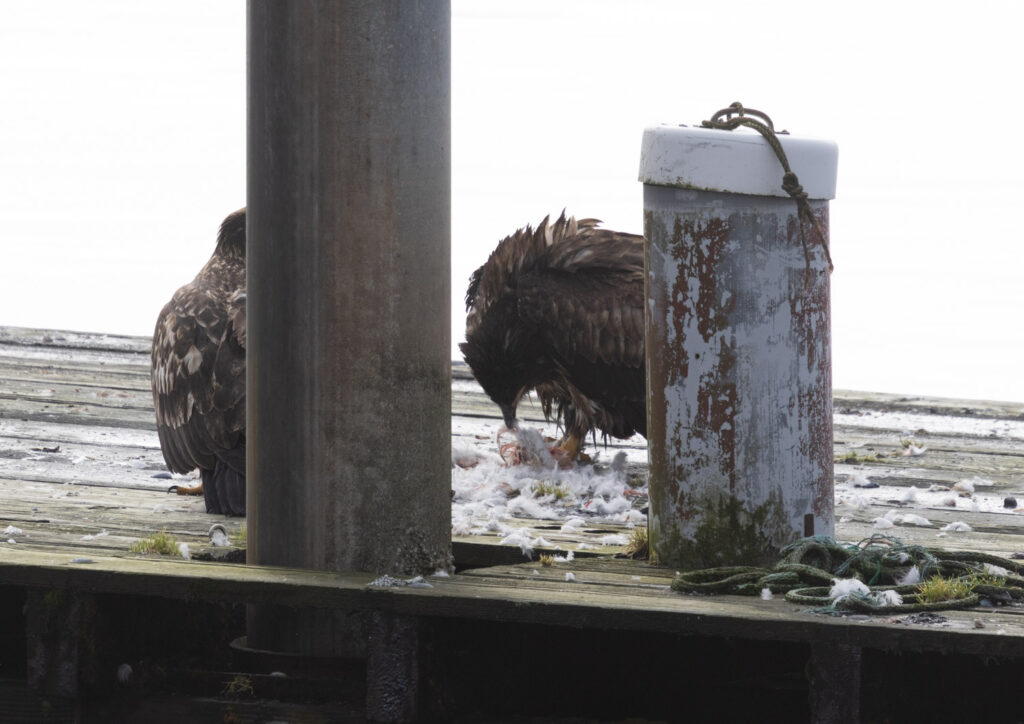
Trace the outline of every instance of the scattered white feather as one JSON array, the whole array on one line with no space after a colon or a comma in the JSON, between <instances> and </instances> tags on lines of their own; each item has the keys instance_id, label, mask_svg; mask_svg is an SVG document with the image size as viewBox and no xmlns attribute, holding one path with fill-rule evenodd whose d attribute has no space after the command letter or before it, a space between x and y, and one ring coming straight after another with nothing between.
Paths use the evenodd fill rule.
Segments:
<instances>
[{"instance_id":1,"label":"scattered white feather","mask_svg":"<svg viewBox=\"0 0 1024 724\"><path fill-rule=\"evenodd\" d=\"M543 468L526 464L506 466L497 455L485 455L472 468L452 467L452 535L495 535L505 544L519 545L528 556L537 545L551 545L546 542L534 543L533 533L517 534L516 519L560 521L559 533L571 535L587 528L604 524L634 526L646 523L647 517L638 508L646 502L647 490L627 478L626 467L629 457L618 453L609 468L596 465L576 465L564 470L553 466ZM545 449L547 445L536 431L528 431L525 436L525 447ZM557 495L537 493L555 487L561 492ZM604 545L625 545L624 536L611 542ZM573 548L581 550L587 547L574 544ZM519 434L519 444L524 445L523 435ZM479 445L494 445L493 441L483 442Z\"/></svg>"},{"instance_id":2,"label":"scattered white feather","mask_svg":"<svg viewBox=\"0 0 1024 724\"><path fill-rule=\"evenodd\" d=\"M894 590L890 589L875 593L872 596L876 603L882 606L900 606L903 602L902 596Z\"/></svg>"},{"instance_id":3,"label":"scattered white feather","mask_svg":"<svg viewBox=\"0 0 1024 724\"><path fill-rule=\"evenodd\" d=\"M570 582L575 582L576 578L574 573L570 572L566 572L565 575L565 581Z\"/></svg>"},{"instance_id":4,"label":"scattered white feather","mask_svg":"<svg viewBox=\"0 0 1024 724\"><path fill-rule=\"evenodd\" d=\"M187 560L191 560L191 558L188 543L186 542L179 542L177 545L180 554L183 558Z\"/></svg>"},{"instance_id":5,"label":"scattered white feather","mask_svg":"<svg viewBox=\"0 0 1024 724\"><path fill-rule=\"evenodd\" d=\"M594 498L586 504L587 509L592 511L600 516L611 517L621 514L627 511L631 508L631 503L623 497L617 497L610 500L606 500L602 498Z\"/></svg>"},{"instance_id":6,"label":"scattered white feather","mask_svg":"<svg viewBox=\"0 0 1024 724\"><path fill-rule=\"evenodd\" d=\"M129 683L133 676L133 669L131 665L123 662L118 668L116 673L118 681L123 684Z\"/></svg>"},{"instance_id":7,"label":"scattered white feather","mask_svg":"<svg viewBox=\"0 0 1024 724\"><path fill-rule=\"evenodd\" d=\"M984 568L986 572L992 575L1001 577L1005 577L1009 575L1009 571L1002 567L988 563L984 563Z\"/></svg>"},{"instance_id":8,"label":"scattered white feather","mask_svg":"<svg viewBox=\"0 0 1024 724\"><path fill-rule=\"evenodd\" d=\"M948 495L950 496L944 496L940 499L939 504L948 507L957 507L957 500L955 496Z\"/></svg>"},{"instance_id":9,"label":"scattered white feather","mask_svg":"<svg viewBox=\"0 0 1024 724\"><path fill-rule=\"evenodd\" d=\"M469 536L473 528L472 519L466 516L457 516L453 514L452 523L452 536Z\"/></svg>"},{"instance_id":10,"label":"scattered white feather","mask_svg":"<svg viewBox=\"0 0 1024 724\"><path fill-rule=\"evenodd\" d=\"M582 518L574 516L566 520L562 525L559 532L566 533L575 533L583 527L585 526L585 520Z\"/></svg>"},{"instance_id":11,"label":"scattered white feather","mask_svg":"<svg viewBox=\"0 0 1024 724\"><path fill-rule=\"evenodd\" d=\"M870 480L862 471L853 471L848 482L854 487L863 488L869 488L878 487L878 485Z\"/></svg>"},{"instance_id":12,"label":"scattered white feather","mask_svg":"<svg viewBox=\"0 0 1024 724\"><path fill-rule=\"evenodd\" d=\"M574 559L574 552L570 550L563 556L555 556L554 559L555 562L563 563L572 562Z\"/></svg>"},{"instance_id":13,"label":"scattered white feather","mask_svg":"<svg viewBox=\"0 0 1024 724\"><path fill-rule=\"evenodd\" d=\"M500 545L515 545L520 547L524 556L528 559L532 559L533 553L532 539L529 529L523 528L515 530L500 541Z\"/></svg>"},{"instance_id":14,"label":"scattered white feather","mask_svg":"<svg viewBox=\"0 0 1024 724\"><path fill-rule=\"evenodd\" d=\"M8 525L3 531L3 535L13 536L14 535L23 535L23 530L12 525Z\"/></svg>"},{"instance_id":15,"label":"scattered white feather","mask_svg":"<svg viewBox=\"0 0 1024 724\"><path fill-rule=\"evenodd\" d=\"M912 486L903 492L899 499L902 503L906 504L911 503L916 501L917 497L917 487Z\"/></svg>"},{"instance_id":16,"label":"scattered white feather","mask_svg":"<svg viewBox=\"0 0 1024 724\"><path fill-rule=\"evenodd\" d=\"M16 544L16 540L13 538L9 538L7 541L8 544Z\"/></svg>"},{"instance_id":17,"label":"scattered white feather","mask_svg":"<svg viewBox=\"0 0 1024 724\"><path fill-rule=\"evenodd\" d=\"M914 456L914 457L923 455L928 449L926 446L918 446L912 443L911 442L903 451L902 455L906 457Z\"/></svg>"},{"instance_id":18,"label":"scattered white feather","mask_svg":"<svg viewBox=\"0 0 1024 724\"><path fill-rule=\"evenodd\" d=\"M172 506L160 503L153 507L153 512L160 513L172 512L175 510Z\"/></svg>"},{"instance_id":19,"label":"scattered white feather","mask_svg":"<svg viewBox=\"0 0 1024 724\"><path fill-rule=\"evenodd\" d=\"M888 518L884 517L878 517L874 519L873 524L874 529L883 530L892 528L894 525L893 521Z\"/></svg>"},{"instance_id":20,"label":"scattered white feather","mask_svg":"<svg viewBox=\"0 0 1024 724\"><path fill-rule=\"evenodd\" d=\"M774 597L769 587L765 587L760 591L760 596L762 600L772 600Z\"/></svg>"},{"instance_id":21,"label":"scattered white feather","mask_svg":"<svg viewBox=\"0 0 1024 724\"><path fill-rule=\"evenodd\" d=\"M953 485L953 490L955 490L964 493L973 493L975 490L975 485L973 481L965 479L958 482Z\"/></svg>"},{"instance_id":22,"label":"scattered white feather","mask_svg":"<svg viewBox=\"0 0 1024 724\"><path fill-rule=\"evenodd\" d=\"M443 568L439 568L432 574L432 577L445 578L450 577L450 572Z\"/></svg>"},{"instance_id":23,"label":"scattered white feather","mask_svg":"<svg viewBox=\"0 0 1024 724\"><path fill-rule=\"evenodd\" d=\"M596 549L599 547L585 542L580 542L576 544L576 550L581 550L579 551Z\"/></svg>"},{"instance_id":24,"label":"scattered white feather","mask_svg":"<svg viewBox=\"0 0 1024 724\"><path fill-rule=\"evenodd\" d=\"M970 532L973 530L969 525L962 521L954 521L941 528L942 531L951 532Z\"/></svg>"},{"instance_id":25,"label":"scattered white feather","mask_svg":"<svg viewBox=\"0 0 1024 724\"><path fill-rule=\"evenodd\" d=\"M852 594L857 593L866 595L870 593L868 586L858 579L853 578L849 579L833 579L829 593L829 597L835 604Z\"/></svg>"},{"instance_id":26,"label":"scattered white feather","mask_svg":"<svg viewBox=\"0 0 1024 724\"><path fill-rule=\"evenodd\" d=\"M368 585L370 587L379 587L383 588L396 587L433 588L432 584L426 582L421 574L409 579L404 579L384 574L371 581Z\"/></svg>"},{"instance_id":27,"label":"scattered white feather","mask_svg":"<svg viewBox=\"0 0 1024 724\"><path fill-rule=\"evenodd\" d=\"M921 582L921 577L920 570L917 566L913 566L901 577L896 579L898 585L915 585Z\"/></svg>"},{"instance_id":28,"label":"scattered white feather","mask_svg":"<svg viewBox=\"0 0 1024 724\"><path fill-rule=\"evenodd\" d=\"M465 445L457 445L453 444L451 453L452 465L464 468L472 468L485 461L501 463L500 456Z\"/></svg>"},{"instance_id":29,"label":"scattered white feather","mask_svg":"<svg viewBox=\"0 0 1024 724\"><path fill-rule=\"evenodd\" d=\"M520 495L508 502L506 508L507 515L533 519L556 519L560 517L557 511L534 498L526 495Z\"/></svg>"},{"instance_id":30,"label":"scattered white feather","mask_svg":"<svg viewBox=\"0 0 1024 724\"><path fill-rule=\"evenodd\" d=\"M543 468L553 468L557 464L551 454L547 444L539 430L527 427L520 427L515 433L517 439L520 446L519 456L527 466L535 466Z\"/></svg>"},{"instance_id":31,"label":"scattered white feather","mask_svg":"<svg viewBox=\"0 0 1024 724\"><path fill-rule=\"evenodd\" d=\"M628 537L623 534L609 534L599 538L598 541L601 545L610 546L623 546L629 543Z\"/></svg>"},{"instance_id":32,"label":"scattered white feather","mask_svg":"<svg viewBox=\"0 0 1024 724\"><path fill-rule=\"evenodd\" d=\"M926 518L915 514L908 513L902 515L900 522L905 525L928 526L932 525L930 521Z\"/></svg>"},{"instance_id":33,"label":"scattered white feather","mask_svg":"<svg viewBox=\"0 0 1024 724\"><path fill-rule=\"evenodd\" d=\"M633 527L647 523L647 516L639 510L632 509L623 513L621 517L623 521L630 527Z\"/></svg>"}]
</instances>

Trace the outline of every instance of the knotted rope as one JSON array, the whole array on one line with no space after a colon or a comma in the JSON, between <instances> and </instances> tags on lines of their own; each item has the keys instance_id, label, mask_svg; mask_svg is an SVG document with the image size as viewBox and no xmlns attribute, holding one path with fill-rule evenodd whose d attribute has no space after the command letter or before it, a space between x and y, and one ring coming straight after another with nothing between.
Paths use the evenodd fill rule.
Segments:
<instances>
[{"instance_id":1,"label":"knotted rope","mask_svg":"<svg viewBox=\"0 0 1024 724\"><path fill-rule=\"evenodd\" d=\"M784 171L781 187L797 203L800 239L803 249L808 280L811 272L811 257L804 229L809 224L815 230L826 257L830 273L834 268L825 233L818 218L811 207L808 196L800 184L797 176L790 167L787 157L770 118L763 112L743 107L742 103L734 102L727 108L718 111L708 120L702 121L702 127L730 131L742 126L754 129L765 138L775 153ZM780 130L779 134L788 134Z\"/></svg>"},{"instance_id":2,"label":"knotted rope","mask_svg":"<svg viewBox=\"0 0 1024 724\"><path fill-rule=\"evenodd\" d=\"M757 595L767 588L774 594L783 593L788 602L817 606L817 612L903 613L968 608L977 604L982 596L997 604L1024 599L1024 564L989 554L946 550L906 544L893 537L875 535L855 545L844 546L827 537L817 536L802 539L784 548L779 563L771 568L745 567L721 567L685 572L677 575L670 586L673 590L690 593ZM917 567L922 581L931 575L945 576L959 585L957 595L941 600L931 600L922 584L899 585L912 567ZM833 601L829 594L833 578L858 578L868 586L869 593L853 593ZM985 564L1004 568L1005 574L991 574ZM904 600L897 604L892 596L881 595L892 590Z\"/></svg>"}]
</instances>

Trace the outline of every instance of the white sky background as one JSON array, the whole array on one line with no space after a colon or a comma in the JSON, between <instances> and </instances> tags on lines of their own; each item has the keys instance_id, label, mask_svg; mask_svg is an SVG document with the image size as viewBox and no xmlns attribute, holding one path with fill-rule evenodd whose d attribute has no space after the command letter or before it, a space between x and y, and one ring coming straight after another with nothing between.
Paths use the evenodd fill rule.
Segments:
<instances>
[{"instance_id":1,"label":"white sky background","mask_svg":"<svg viewBox=\"0 0 1024 724\"><path fill-rule=\"evenodd\" d=\"M469 276L504 235L564 208L626 231L642 232L642 190L636 179L642 128L659 122L695 124L735 100L762 110L793 134L835 139L841 147L837 198L831 205L834 381L841 388L1024 401L1024 287L1019 283L1022 233L1016 214L1024 188L1024 144L1013 140L1024 102L1019 92L1019 17L1010 1L955 5L955 12L924 2L788 3L575 0L511 2L456 0L453 4L453 348L464 336L462 299ZM220 219L245 203L245 7L243 2L57 1L3 4L0 26L0 324L149 335L160 307L209 258Z\"/></svg>"}]
</instances>

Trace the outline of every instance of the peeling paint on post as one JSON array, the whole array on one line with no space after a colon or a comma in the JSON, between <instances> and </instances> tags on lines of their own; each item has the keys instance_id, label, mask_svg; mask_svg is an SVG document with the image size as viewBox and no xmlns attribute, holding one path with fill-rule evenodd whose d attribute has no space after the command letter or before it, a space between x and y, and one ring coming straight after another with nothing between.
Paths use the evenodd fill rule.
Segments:
<instances>
[{"instance_id":1,"label":"peeling paint on post","mask_svg":"<svg viewBox=\"0 0 1024 724\"><path fill-rule=\"evenodd\" d=\"M646 332L651 551L657 561L683 569L735 564L758 564L775 560L781 546L808 534L834 534L829 273L824 251L811 229L806 229L812 257L808 276L795 203L781 188L782 168L764 138L750 133L662 126L645 130L641 161L646 249ZM837 151L835 143L780 136L793 170L798 174L824 230L828 228L827 200L834 197Z\"/></svg>"}]
</instances>

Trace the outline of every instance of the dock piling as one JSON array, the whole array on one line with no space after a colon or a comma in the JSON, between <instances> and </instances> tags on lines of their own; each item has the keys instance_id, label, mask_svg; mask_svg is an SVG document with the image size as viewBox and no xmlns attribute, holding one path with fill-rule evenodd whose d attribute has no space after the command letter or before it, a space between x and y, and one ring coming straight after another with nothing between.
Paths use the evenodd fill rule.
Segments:
<instances>
[{"instance_id":1,"label":"dock piling","mask_svg":"<svg viewBox=\"0 0 1024 724\"><path fill-rule=\"evenodd\" d=\"M812 228L805 229L809 257L803 251L797 205L781 187L783 168L764 137L748 132L665 126L644 131L640 178L644 183L644 217L646 260L650 538L653 557L668 565L684 569L775 562L780 548L803 535L834 533L829 273L827 256ZM837 151L834 143L778 136L808 194L813 212L827 230L827 202L834 194Z\"/></svg>"},{"instance_id":2,"label":"dock piling","mask_svg":"<svg viewBox=\"0 0 1024 724\"><path fill-rule=\"evenodd\" d=\"M450 5L444 0L403 3L253 0L248 5L248 374L247 383L248 561L258 564L329 570L354 570L403 575L430 572L450 565ZM250 613L248 646L260 649L322 655L363 654L362 628L343 612L304 613L255 607ZM345 627L351 628L351 648L338 642Z\"/></svg>"}]
</instances>

